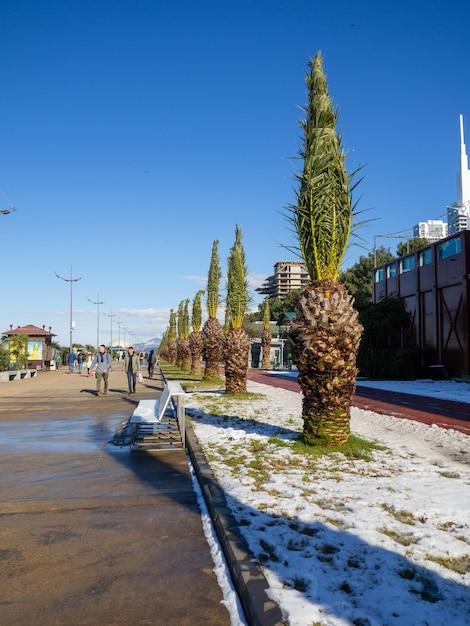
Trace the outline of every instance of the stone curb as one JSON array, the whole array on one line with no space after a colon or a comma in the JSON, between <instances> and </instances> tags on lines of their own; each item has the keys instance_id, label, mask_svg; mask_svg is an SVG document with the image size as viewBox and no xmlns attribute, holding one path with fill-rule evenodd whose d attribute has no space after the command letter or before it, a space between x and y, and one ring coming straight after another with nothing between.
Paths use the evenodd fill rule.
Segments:
<instances>
[{"instance_id":1,"label":"stone curb","mask_svg":"<svg viewBox=\"0 0 470 626\"><path fill-rule=\"evenodd\" d=\"M224 493L218 484L191 425L187 419L186 426L186 445L214 527L224 554L235 587L247 619L251 626L280 626L285 625L280 608L267 594L269 586L263 573L241 534L235 519L227 505Z\"/></svg>"}]
</instances>

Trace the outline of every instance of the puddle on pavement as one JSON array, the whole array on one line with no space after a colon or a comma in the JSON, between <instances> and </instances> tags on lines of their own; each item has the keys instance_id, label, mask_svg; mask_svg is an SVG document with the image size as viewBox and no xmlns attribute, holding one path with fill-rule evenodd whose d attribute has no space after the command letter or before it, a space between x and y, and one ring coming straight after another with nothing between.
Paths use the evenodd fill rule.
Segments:
<instances>
[{"instance_id":1,"label":"puddle on pavement","mask_svg":"<svg viewBox=\"0 0 470 626\"><path fill-rule=\"evenodd\" d=\"M0 454L47 453L80 453L93 452L101 448L116 449L116 434L122 426L122 418L111 418L104 423L91 416L59 420L10 422L6 423L0 423Z\"/></svg>"}]
</instances>

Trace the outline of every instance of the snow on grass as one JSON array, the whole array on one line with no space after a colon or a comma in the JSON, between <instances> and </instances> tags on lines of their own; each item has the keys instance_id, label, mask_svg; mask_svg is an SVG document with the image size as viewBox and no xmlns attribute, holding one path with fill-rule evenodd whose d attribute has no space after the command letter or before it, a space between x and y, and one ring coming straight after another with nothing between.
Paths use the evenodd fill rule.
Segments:
<instances>
[{"instance_id":1,"label":"snow on grass","mask_svg":"<svg viewBox=\"0 0 470 626\"><path fill-rule=\"evenodd\" d=\"M279 604L290 626L335 625L356 625L361 626L470 624L470 438L458 432L352 408L351 428L355 435L376 442L376 446L359 455L325 454L318 456L305 453L296 441L302 429L301 394L256 383L249 383L250 397L231 400L223 394L196 392L188 396L187 403L197 436L249 546L263 567L269 584L271 597Z\"/></svg>"}]
</instances>

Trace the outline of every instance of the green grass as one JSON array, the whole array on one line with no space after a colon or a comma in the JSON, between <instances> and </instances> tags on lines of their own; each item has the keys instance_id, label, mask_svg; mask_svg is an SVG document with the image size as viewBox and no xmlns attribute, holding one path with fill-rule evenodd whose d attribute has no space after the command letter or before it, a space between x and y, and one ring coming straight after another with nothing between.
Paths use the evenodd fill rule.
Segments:
<instances>
[{"instance_id":1,"label":"green grass","mask_svg":"<svg viewBox=\"0 0 470 626\"><path fill-rule=\"evenodd\" d=\"M225 381L222 379L214 381L203 380L203 375L192 375L189 371L180 369L175 365L169 363L163 362L160 366L167 380L178 380L187 392L195 390L219 390L225 388Z\"/></svg>"},{"instance_id":2,"label":"green grass","mask_svg":"<svg viewBox=\"0 0 470 626\"><path fill-rule=\"evenodd\" d=\"M277 554L276 555L275 547L273 546L263 539L261 539L260 542L261 548L271 561L275 562L279 561L279 558Z\"/></svg>"},{"instance_id":3,"label":"green grass","mask_svg":"<svg viewBox=\"0 0 470 626\"><path fill-rule=\"evenodd\" d=\"M378 450L386 450L387 448L374 442L363 439L351 434L349 441L345 445L329 446L313 446L307 445L299 441L295 442L292 449L296 454L307 455L318 458L328 455L340 453L349 459L369 461L373 460L373 451Z\"/></svg>"},{"instance_id":4,"label":"green grass","mask_svg":"<svg viewBox=\"0 0 470 626\"><path fill-rule=\"evenodd\" d=\"M390 530L382 528L383 529L378 529L378 531L394 540L396 542L404 546L408 546L412 545L419 540L415 537L408 535L401 534L397 532Z\"/></svg>"},{"instance_id":5,"label":"green grass","mask_svg":"<svg viewBox=\"0 0 470 626\"><path fill-rule=\"evenodd\" d=\"M277 447L291 447L292 443L289 441L284 440L276 436L273 436L269 438L268 443Z\"/></svg>"},{"instance_id":6,"label":"green grass","mask_svg":"<svg viewBox=\"0 0 470 626\"><path fill-rule=\"evenodd\" d=\"M458 558L456 557L437 557L430 555L426 556L429 560L439 564L447 569L451 570L459 574L465 574L470 573L470 555L466 555Z\"/></svg>"},{"instance_id":7,"label":"green grass","mask_svg":"<svg viewBox=\"0 0 470 626\"><path fill-rule=\"evenodd\" d=\"M404 524L412 525L416 525L416 519L412 513L405 510L397 510L382 502L381 508L398 521Z\"/></svg>"},{"instance_id":8,"label":"green grass","mask_svg":"<svg viewBox=\"0 0 470 626\"><path fill-rule=\"evenodd\" d=\"M296 577L293 580L293 585L294 589L300 592L306 592L308 589L308 584L306 580L302 578Z\"/></svg>"},{"instance_id":9,"label":"green grass","mask_svg":"<svg viewBox=\"0 0 470 626\"><path fill-rule=\"evenodd\" d=\"M457 479L460 478L460 474L459 474L455 472L450 472L444 471L442 472L437 472L443 477L449 478L453 478Z\"/></svg>"}]
</instances>

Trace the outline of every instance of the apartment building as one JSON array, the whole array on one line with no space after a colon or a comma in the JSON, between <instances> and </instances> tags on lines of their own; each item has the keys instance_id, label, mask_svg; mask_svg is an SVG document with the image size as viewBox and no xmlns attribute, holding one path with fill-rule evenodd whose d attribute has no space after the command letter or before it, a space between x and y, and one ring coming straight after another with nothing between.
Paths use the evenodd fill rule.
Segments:
<instances>
[{"instance_id":1,"label":"apartment building","mask_svg":"<svg viewBox=\"0 0 470 626\"><path fill-rule=\"evenodd\" d=\"M288 293L294 290L302 289L310 283L310 278L303 261L278 261L274 266L274 274L267 277L262 286L257 288L256 291L262 294L281 299Z\"/></svg>"}]
</instances>

